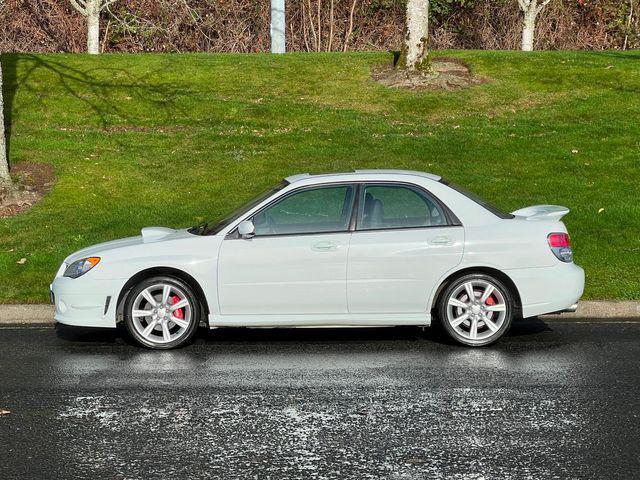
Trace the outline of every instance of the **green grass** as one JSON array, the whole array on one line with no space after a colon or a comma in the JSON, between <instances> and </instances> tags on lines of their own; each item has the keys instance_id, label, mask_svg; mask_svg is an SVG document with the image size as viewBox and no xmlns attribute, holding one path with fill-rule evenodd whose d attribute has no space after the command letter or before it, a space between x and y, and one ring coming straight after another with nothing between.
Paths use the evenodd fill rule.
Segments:
<instances>
[{"instance_id":1,"label":"green grass","mask_svg":"<svg viewBox=\"0 0 640 480\"><path fill-rule=\"evenodd\" d=\"M29 212L0 222L0 303L47 301L48 285L64 256L80 248L104 240L137 234L141 227L152 225L182 227L221 215L289 174L367 168L408 168L438 173L478 193L507 210L540 203L564 204L572 210L565 220L573 239L576 261L587 270L586 298L640 299L640 53L550 52L523 54L516 52L458 51L437 53L466 60L476 74L488 77L490 82L458 92L414 92L390 90L370 80L370 65L391 60L386 53L259 55L42 55L4 55L5 95L11 127L10 155L13 162L32 161L53 163L58 182L44 200ZM26 256L26 265L15 263Z\"/></svg>"}]
</instances>

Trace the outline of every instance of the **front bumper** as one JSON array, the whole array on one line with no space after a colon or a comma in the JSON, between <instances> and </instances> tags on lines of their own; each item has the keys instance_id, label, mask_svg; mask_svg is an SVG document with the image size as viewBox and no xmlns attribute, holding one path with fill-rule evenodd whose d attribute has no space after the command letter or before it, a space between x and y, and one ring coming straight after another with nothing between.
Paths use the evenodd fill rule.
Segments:
<instances>
[{"instance_id":1,"label":"front bumper","mask_svg":"<svg viewBox=\"0 0 640 480\"><path fill-rule=\"evenodd\" d=\"M55 307L54 320L60 323L75 326L97 327L116 328L116 305L119 293L125 280L98 280L81 277L74 279L60 276L55 278L50 287L51 299Z\"/></svg>"},{"instance_id":2,"label":"front bumper","mask_svg":"<svg viewBox=\"0 0 640 480\"><path fill-rule=\"evenodd\" d=\"M522 303L522 313L524 318L551 313L559 312L571 309L578 301L583 294L585 279L584 270L573 263L559 263L553 267L539 268L516 269L504 271L514 282L520 295Z\"/></svg>"}]
</instances>

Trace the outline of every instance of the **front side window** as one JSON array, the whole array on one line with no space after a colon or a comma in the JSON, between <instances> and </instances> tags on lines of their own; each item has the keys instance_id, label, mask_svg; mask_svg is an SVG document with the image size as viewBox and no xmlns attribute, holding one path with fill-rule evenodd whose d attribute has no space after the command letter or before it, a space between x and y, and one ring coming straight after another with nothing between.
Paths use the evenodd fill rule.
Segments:
<instances>
[{"instance_id":1,"label":"front side window","mask_svg":"<svg viewBox=\"0 0 640 480\"><path fill-rule=\"evenodd\" d=\"M307 189L289 195L258 213L253 218L256 236L266 235L301 234L348 231L355 190L351 184Z\"/></svg>"},{"instance_id":2,"label":"front side window","mask_svg":"<svg viewBox=\"0 0 640 480\"><path fill-rule=\"evenodd\" d=\"M368 185L363 188L358 213L358 230L389 229L440 226L446 226L448 222L442 207L434 200L412 188L398 185Z\"/></svg>"}]
</instances>

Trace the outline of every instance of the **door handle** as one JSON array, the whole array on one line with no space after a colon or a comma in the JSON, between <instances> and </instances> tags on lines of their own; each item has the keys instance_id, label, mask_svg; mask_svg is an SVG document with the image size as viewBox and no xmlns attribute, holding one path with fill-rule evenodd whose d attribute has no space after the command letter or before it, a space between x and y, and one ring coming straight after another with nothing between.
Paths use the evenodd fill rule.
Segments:
<instances>
[{"instance_id":1,"label":"door handle","mask_svg":"<svg viewBox=\"0 0 640 480\"><path fill-rule=\"evenodd\" d=\"M453 243L451 237L447 236L439 236L429 239L428 243L431 245L450 245Z\"/></svg>"},{"instance_id":2,"label":"door handle","mask_svg":"<svg viewBox=\"0 0 640 480\"><path fill-rule=\"evenodd\" d=\"M333 251L338 249L338 245L332 243L327 241L322 241L316 243L311 246L312 250L317 251Z\"/></svg>"}]
</instances>

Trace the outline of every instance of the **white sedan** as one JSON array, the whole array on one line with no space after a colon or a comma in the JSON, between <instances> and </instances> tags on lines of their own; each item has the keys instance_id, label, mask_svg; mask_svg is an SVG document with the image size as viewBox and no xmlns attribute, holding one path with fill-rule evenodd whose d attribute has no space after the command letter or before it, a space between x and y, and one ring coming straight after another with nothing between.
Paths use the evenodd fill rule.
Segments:
<instances>
[{"instance_id":1,"label":"white sedan","mask_svg":"<svg viewBox=\"0 0 640 480\"><path fill-rule=\"evenodd\" d=\"M566 227L560 220L569 210L563 207L547 205L529 207L507 214L435 175L418 172L387 170L363 170L350 173L292 176L223 219L182 230L157 227L143 228L140 236L103 243L76 252L64 260L50 288L57 322L76 326L115 327L121 320L140 345L165 350L189 343L201 323L209 327L300 327L428 325L436 318L455 342L476 347L493 343L509 329L513 319L575 309L584 287L584 271L574 263Z\"/></svg>"}]
</instances>

